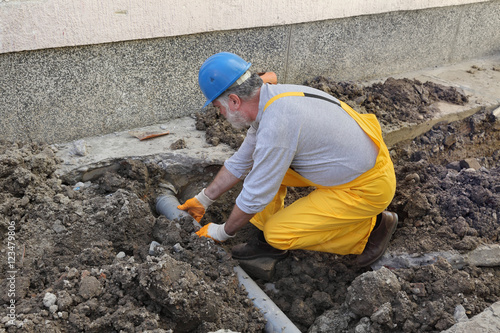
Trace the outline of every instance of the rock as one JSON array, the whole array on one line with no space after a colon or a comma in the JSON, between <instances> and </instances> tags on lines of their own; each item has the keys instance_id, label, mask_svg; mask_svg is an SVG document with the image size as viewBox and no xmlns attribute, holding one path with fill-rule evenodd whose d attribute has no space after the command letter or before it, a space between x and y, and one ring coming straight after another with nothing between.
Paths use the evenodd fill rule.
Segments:
<instances>
[{"instance_id":1,"label":"rock","mask_svg":"<svg viewBox=\"0 0 500 333\"><path fill-rule=\"evenodd\" d=\"M183 251L184 249L179 243L175 243L177 244L174 244L173 248L174 252L178 253Z\"/></svg>"},{"instance_id":2,"label":"rock","mask_svg":"<svg viewBox=\"0 0 500 333\"><path fill-rule=\"evenodd\" d=\"M471 333L490 332L498 332L500 328L500 318L497 313L500 313L500 302L496 302L479 314L466 321L459 322L451 327L445 331L441 331L444 333L471 332Z\"/></svg>"},{"instance_id":3,"label":"rock","mask_svg":"<svg viewBox=\"0 0 500 333\"><path fill-rule=\"evenodd\" d=\"M321 316L317 317L312 326L309 328L308 333L336 332L344 332L348 327L351 317L349 314L342 313L342 310L329 310L324 312Z\"/></svg>"},{"instance_id":4,"label":"rock","mask_svg":"<svg viewBox=\"0 0 500 333\"><path fill-rule=\"evenodd\" d=\"M371 326L370 319L366 317L363 317L356 326L354 332L357 333L370 333L371 331Z\"/></svg>"},{"instance_id":5,"label":"rock","mask_svg":"<svg viewBox=\"0 0 500 333\"><path fill-rule=\"evenodd\" d=\"M72 304L73 300L72 298L66 290L61 290L63 291L58 292L57 303L58 308L60 311L64 311L68 309Z\"/></svg>"},{"instance_id":6,"label":"rock","mask_svg":"<svg viewBox=\"0 0 500 333\"><path fill-rule=\"evenodd\" d=\"M422 296L426 296L426 292L425 285L422 283L410 283L410 288L411 292L417 296L424 297Z\"/></svg>"},{"instance_id":7,"label":"rock","mask_svg":"<svg viewBox=\"0 0 500 333\"><path fill-rule=\"evenodd\" d=\"M443 145L447 148L448 148L454 144L455 144L457 140L456 135L452 134L453 135L448 135L444 138L443 143Z\"/></svg>"},{"instance_id":8,"label":"rock","mask_svg":"<svg viewBox=\"0 0 500 333\"><path fill-rule=\"evenodd\" d=\"M121 251L122 252L119 252L116 256L117 259L121 259L125 258L126 255L125 252Z\"/></svg>"},{"instance_id":9,"label":"rock","mask_svg":"<svg viewBox=\"0 0 500 333\"><path fill-rule=\"evenodd\" d=\"M461 169L460 162L458 161L453 161L455 162L451 162L448 164L446 166L447 169L451 169L453 170L460 171Z\"/></svg>"},{"instance_id":10,"label":"rock","mask_svg":"<svg viewBox=\"0 0 500 333\"><path fill-rule=\"evenodd\" d=\"M408 174L405 178L405 181L413 182L415 183L419 183L420 181L420 176L416 173L410 173L412 174Z\"/></svg>"},{"instance_id":11,"label":"rock","mask_svg":"<svg viewBox=\"0 0 500 333\"><path fill-rule=\"evenodd\" d=\"M57 300L57 296L56 295L49 292L47 292L44 297L43 299L43 303L45 307L50 308L53 304L54 306Z\"/></svg>"},{"instance_id":12,"label":"rock","mask_svg":"<svg viewBox=\"0 0 500 333\"><path fill-rule=\"evenodd\" d=\"M161 244L155 241L152 241L149 248L149 255L158 255L162 253L163 251L163 247L162 249Z\"/></svg>"},{"instance_id":13,"label":"rock","mask_svg":"<svg viewBox=\"0 0 500 333\"><path fill-rule=\"evenodd\" d=\"M393 324L392 319L393 310L391 305L392 304L388 302L383 304L374 312L370 318L372 322L375 322L382 325L385 325L392 328Z\"/></svg>"},{"instance_id":14,"label":"rock","mask_svg":"<svg viewBox=\"0 0 500 333\"><path fill-rule=\"evenodd\" d=\"M69 153L71 154L69 155L80 156L85 156L87 153L87 148L85 140L77 140L72 143L72 147Z\"/></svg>"},{"instance_id":15,"label":"rock","mask_svg":"<svg viewBox=\"0 0 500 333\"><path fill-rule=\"evenodd\" d=\"M171 144L170 149L174 150L183 149L187 147L187 145L184 139L180 139Z\"/></svg>"},{"instance_id":16,"label":"rock","mask_svg":"<svg viewBox=\"0 0 500 333\"><path fill-rule=\"evenodd\" d=\"M468 317L467 317L465 308L460 304L455 307L454 316L455 322L459 323L460 322L468 321Z\"/></svg>"},{"instance_id":17,"label":"rock","mask_svg":"<svg viewBox=\"0 0 500 333\"><path fill-rule=\"evenodd\" d=\"M65 320L68 319L69 315L68 312L64 311L60 312L59 311L58 315L60 318Z\"/></svg>"},{"instance_id":18,"label":"rock","mask_svg":"<svg viewBox=\"0 0 500 333\"><path fill-rule=\"evenodd\" d=\"M495 115L496 121L500 121L500 107L496 108L492 113L494 117Z\"/></svg>"},{"instance_id":19,"label":"rock","mask_svg":"<svg viewBox=\"0 0 500 333\"><path fill-rule=\"evenodd\" d=\"M482 266L491 267L500 266L500 244L492 244L490 245L485 245L477 247L476 249L470 252L465 255L465 259L468 264L472 266Z\"/></svg>"},{"instance_id":20,"label":"rock","mask_svg":"<svg viewBox=\"0 0 500 333\"><path fill-rule=\"evenodd\" d=\"M474 158L469 158L467 159L461 160L460 163L461 168L466 169L472 168L473 169L477 171L478 170L482 167L481 166L478 161Z\"/></svg>"},{"instance_id":21,"label":"rock","mask_svg":"<svg viewBox=\"0 0 500 333\"><path fill-rule=\"evenodd\" d=\"M401 286L395 274L385 267L383 267L377 271L367 272L357 277L348 288L346 303L349 307L351 311L360 316L367 317L371 316L382 304L392 301L401 289Z\"/></svg>"},{"instance_id":22,"label":"rock","mask_svg":"<svg viewBox=\"0 0 500 333\"><path fill-rule=\"evenodd\" d=\"M61 233L67 231L66 227L60 223L62 222L58 220L53 224L52 229L57 233Z\"/></svg>"},{"instance_id":23,"label":"rock","mask_svg":"<svg viewBox=\"0 0 500 333\"><path fill-rule=\"evenodd\" d=\"M83 297L85 299L89 299L96 296L100 295L101 291L101 285L99 281L95 277L91 276L86 276L81 279L79 291L79 295Z\"/></svg>"},{"instance_id":24,"label":"rock","mask_svg":"<svg viewBox=\"0 0 500 333\"><path fill-rule=\"evenodd\" d=\"M77 276L79 273L77 268L76 268L73 267L68 269L67 276L65 276L69 279L71 279Z\"/></svg>"},{"instance_id":25,"label":"rock","mask_svg":"<svg viewBox=\"0 0 500 333\"><path fill-rule=\"evenodd\" d=\"M275 273L275 269L276 265L279 261L279 259L267 257L262 257L264 258L260 258L245 260L239 260L240 265L242 269L244 269L247 274L252 277L256 279L261 279L265 281L271 281Z\"/></svg>"}]
</instances>

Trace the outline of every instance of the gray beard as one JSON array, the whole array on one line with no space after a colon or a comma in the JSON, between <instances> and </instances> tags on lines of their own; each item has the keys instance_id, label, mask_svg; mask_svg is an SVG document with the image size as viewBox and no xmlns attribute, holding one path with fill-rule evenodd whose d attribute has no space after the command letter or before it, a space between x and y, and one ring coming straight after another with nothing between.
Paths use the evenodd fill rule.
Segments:
<instances>
[{"instance_id":1,"label":"gray beard","mask_svg":"<svg viewBox=\"0 0 500 333\"><path fill-rule=\"evenodd\" d=\"M239 111L234 111L230 109L228 104L226 100L219 100L219 101L226 111L226 118L229 123L235 128L238 129L242 129L250 126L252 122L244 118Z\"/></svg>"},{"instance_id":2,"label":"gray beard","mask_svg":"<svg viewBox=\"0 0 500 333\"><path fill-rule=\"evenodd\" d=\"M241 116L240 112L227 109L225 109L229 111L227 112L226 113L226 118L228 121L234 128L239 129L245 128L250 126L251 124L252 123Z\"/></svg>"}]
</instances>

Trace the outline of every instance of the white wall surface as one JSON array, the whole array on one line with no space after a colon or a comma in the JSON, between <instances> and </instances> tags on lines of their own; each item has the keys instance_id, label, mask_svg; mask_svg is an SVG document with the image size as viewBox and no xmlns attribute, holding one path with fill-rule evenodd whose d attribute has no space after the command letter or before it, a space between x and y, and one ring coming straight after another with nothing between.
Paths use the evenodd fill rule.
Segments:
<instances>
[{"instance_id":1,"label":"white wall surface","mask_svg":"<svg viewBox=\"0 0 500 333\"><path fill-rule=\"evenodd\" d=\"M79 45L97 44L118 41L173 36L215 31L290 24L405 10L411 10L484 2L484 0L314 0L205 0L78 0L0 0L0 53Z\"/></svg>"}]
</instances>

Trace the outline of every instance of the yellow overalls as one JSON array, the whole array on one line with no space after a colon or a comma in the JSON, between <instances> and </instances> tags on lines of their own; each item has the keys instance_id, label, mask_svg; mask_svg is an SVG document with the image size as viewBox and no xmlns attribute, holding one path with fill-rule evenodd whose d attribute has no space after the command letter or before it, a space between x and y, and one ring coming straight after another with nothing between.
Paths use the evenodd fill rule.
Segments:
<instances>
[{"instance_id":1,"label":"yellow overalls","mask_svg":"<svg viewBox=\"0 0 500 333\"><path fill-rule=\"evenodd\" d=\"M250 222L263 231L267 242L274 247L280 249L301 249L333 253L342 255L362 253L376 221L376 216L384 210L391 202L395 193L396 181L393 164L386 145L383 140L380 126L374 114L359 114L346 104L340 101L340 106L351 116L380 149L374 167L348 183L329 187L318 185L303 177L291 169L288 170L276 195L263 211L255 215ZM287 186L296 187L315 186L315 190L284 209L284 200L287 190ZM301 96L325 99L324 97L297 92L280 94L272 98L264 107L264 111L272 103L279 98L289 96ZM333 100L328 100L336 104Z\"/></svg>"}]
</instances>

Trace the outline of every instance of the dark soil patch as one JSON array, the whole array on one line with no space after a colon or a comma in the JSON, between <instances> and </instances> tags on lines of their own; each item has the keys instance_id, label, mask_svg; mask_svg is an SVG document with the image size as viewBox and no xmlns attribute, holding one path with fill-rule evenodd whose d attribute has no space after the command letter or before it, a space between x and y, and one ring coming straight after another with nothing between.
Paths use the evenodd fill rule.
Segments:
<instances>
[{"instance_id":1,"label":"dark soil patch","mask_svg":"<svg viewBox=\"0 0 500 333\"><path fill-rule=\"evenodd\" d=\"M428 81L424 83L417 80L388 78L384 83L377 83L366 87L353 82L338 82L322 77L319 77L305 82L305 84L328 93L347 103L352 107L360 112L374 113L382 124L395 124L403 122L412 123L419 123L431 118L436 111L432 103L441 101L459 105L463 105L468 102L468 98L462 93L453 87L448 87Z\"/></svg>"}]
</instances>

